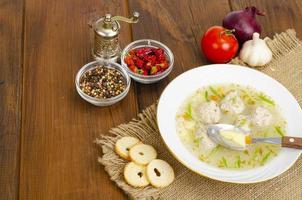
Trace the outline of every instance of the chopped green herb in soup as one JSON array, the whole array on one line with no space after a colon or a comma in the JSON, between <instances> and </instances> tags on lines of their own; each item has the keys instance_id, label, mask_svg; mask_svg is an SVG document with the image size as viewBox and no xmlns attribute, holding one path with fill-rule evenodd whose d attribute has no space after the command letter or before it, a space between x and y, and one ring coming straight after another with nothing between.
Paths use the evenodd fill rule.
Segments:
<instances>
[{"instance_id":1,"label":"chopped green herb in soup","mask_svg":"<svg viewBox=\"0 0 302 200\"><path fill-rule=\"evenodd\" d=\"M176 117L177 131L179 136L186 148L202 161L221 168L252 168L263 165L278 154L280 147L279 145L267 144L263 143L251 144L245 151L239 151L231 150L216 144L207 136L206 132L209 125L220 123L228 124L232 124L241 128L252 135L252 137L281 137L286 135L285 129L286 123L282 117L276 104L269 96L252 88L242 86L233 84L227 84L225 85L213 85L199 89L192 95L185 100L179 109Z\"/></svg>"}]
</instances>

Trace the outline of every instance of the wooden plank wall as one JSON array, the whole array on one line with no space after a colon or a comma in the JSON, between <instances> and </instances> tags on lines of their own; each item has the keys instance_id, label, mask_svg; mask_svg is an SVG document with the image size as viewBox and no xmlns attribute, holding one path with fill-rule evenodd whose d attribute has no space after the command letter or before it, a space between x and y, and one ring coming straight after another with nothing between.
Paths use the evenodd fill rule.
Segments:
<instances>
[{"instance_id":1,"label":"wooden plank wall","mask_svg":"<svg viewBox=\"0 0 302 200\"><path fill-rule=\"evenodd\" d=\"M22 68L23 46L23 0L12 0L10 1L1 1L0 6L0 36L1 40L0 45L0 199L2 200L18 199L19 189L19 175L20 153L21 101L22 79Z\"/></svg>"}]
</instances>

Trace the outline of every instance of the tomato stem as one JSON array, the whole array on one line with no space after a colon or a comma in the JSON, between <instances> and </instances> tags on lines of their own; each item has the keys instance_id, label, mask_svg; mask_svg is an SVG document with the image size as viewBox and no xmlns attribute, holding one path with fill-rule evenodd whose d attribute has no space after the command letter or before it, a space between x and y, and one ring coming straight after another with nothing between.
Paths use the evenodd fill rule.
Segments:
<instances>
[{"instance_id":1,"label":"tomato stem","mask_svg":"<svg viewBox=\"0 0 302 200\"><path fill-rule=\"evenodd\" d=\"M219 36L221 37L222 34L226 34L224 35L228 36L232 35L235 31L235 29L224 29L224 31L220 32Z\"/></svg>"}]
</instances>

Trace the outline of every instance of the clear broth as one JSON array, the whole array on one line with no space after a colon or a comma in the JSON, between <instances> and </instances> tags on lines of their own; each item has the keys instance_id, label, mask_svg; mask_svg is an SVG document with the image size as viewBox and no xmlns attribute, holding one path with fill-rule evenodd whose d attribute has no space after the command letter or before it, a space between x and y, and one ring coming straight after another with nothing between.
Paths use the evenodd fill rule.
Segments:
<instances>
[{"instance_id":1,"label":"clear broth","mask_svg":"<svg viewBox=\"0 0 302 200\"><path fill-rule=\"evenodd\" d=\"M221 117L218 123L233 124L239 126L246 126L250 131L252 137L280 137L285 135L286 123L279 111L278 107L270 97L261 92L259 92L252 88L233 84L226 84L222 85L213 85L205 87L199 89L186 99L180 107L177 113L176 120L178 134L182 142L189 151L202 161L221 168L230 168L237 169L252 168L263 165L278 154L280 150L280 146L278 145L260 143L251 145L244 151L237 151L228 149L218 145L213 148L205 148L202 144L202 138L196 138L196 132L199 127L204 127L208 126L199 118L200 105L208 101L214 101L220 106L225 96L232 91L237 91L238 94L243 102L245 107L242 113L238 114L227 112L221 112ZM272 122L269 126L260 127L253 124L251 119L255 108L260 106L268 110L272 116ZM243 119L238 125L238 115L246 117L245 123Z\"/></svg>"}]
</instances>

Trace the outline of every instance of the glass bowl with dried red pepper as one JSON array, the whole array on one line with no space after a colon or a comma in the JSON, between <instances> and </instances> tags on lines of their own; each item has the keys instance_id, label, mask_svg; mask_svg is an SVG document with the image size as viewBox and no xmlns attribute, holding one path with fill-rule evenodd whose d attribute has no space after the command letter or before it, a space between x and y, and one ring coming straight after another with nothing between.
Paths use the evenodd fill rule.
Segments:
<instances>
[{"instance_id":1,"label":"glass bowl with dried red pepper","mask_svg":"<svg viewBox=\"0 0 302 200\"><path fill-rule=\"evenodd\" d=\"M170 49L165 45L158 41L153 40L149 39L138 40L133 42L126 46L122 52L121 57L121 62L122 66L126 69L130 76L132 78L136 81L147 84L156 82L166 77L171 71L173 67L174 61L174 56Z\"/></svg>"},{"instance_id":2,"label":"glass bowl with dried red pepper","mask_svg":"<svg viewBox=\"0 0 302 200\"><path fill-rule=\"evenodd\" d=\"M108 106L118 102L124 98L127 94L129 90L131 83L131 79L128 74L126 70L117 63L106 61L93 61L83 66L79 71L76 76L75 82L77 91L82 98L87 101L94 105L99 106Z\"/></svg>"}]
</instances>

